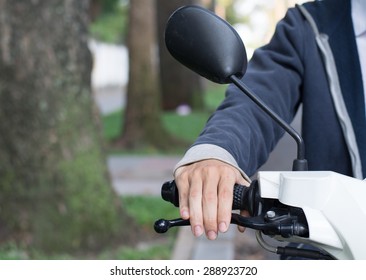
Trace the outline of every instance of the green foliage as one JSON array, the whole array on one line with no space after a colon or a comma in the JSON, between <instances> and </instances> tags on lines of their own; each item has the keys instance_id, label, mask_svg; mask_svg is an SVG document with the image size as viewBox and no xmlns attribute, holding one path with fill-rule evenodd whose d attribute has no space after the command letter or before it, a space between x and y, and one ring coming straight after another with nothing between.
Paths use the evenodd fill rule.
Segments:
<instances>
[{"instance_id":1,"label":"green foliage","mask_svg":"<svg viewBox=\"0 0 366 280\"><path fill-rule=\"evenodd\" d=\"M4 244L0 247L0 260L23 260L28 258L28 254L24 251L19 248L15 243L11 242Z\"/></svg>"},{"instance_id":2,"label":"green foliage","mask_svg":"<svg viewBox=\"0 0 366 280\"><path fill-rule=\"evenodd\" d=\"M114 3L110 3L106 8L105 6L105 10L90 26L89 31L92 37L98 40L110 43L115 43L117 44L125 42L126 35L127 31L128 11L128 5L123 5L119 6ZM111 2L116 2L115 0Z\"/></svg>"},{"instance_id":3,"label":"green foliage","mask_svg":"<svg viewBox=\"0 0 366 280\"><path fill-rule=\"evenodd\" d=\"M116 9L118 9L119 2L122 2L119 0L103 0L101 1L102 5L102 14L109 14L115 12Z\"/></svg>"}]
</instances>

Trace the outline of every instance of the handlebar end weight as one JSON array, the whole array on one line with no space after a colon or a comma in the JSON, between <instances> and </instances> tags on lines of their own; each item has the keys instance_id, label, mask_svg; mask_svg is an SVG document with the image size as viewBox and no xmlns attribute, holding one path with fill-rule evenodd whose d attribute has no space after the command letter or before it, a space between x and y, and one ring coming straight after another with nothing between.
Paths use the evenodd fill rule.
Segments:
<instances>
[{"instance_id":1,"label":"handlebar end weight","mask_svg":"<svg viewBox=\"0 0 366 280\"><path fill-rule=\"evenodd\" d=\"M168 221L163 219L160 219L155 222L154 227L155 232L159 233L163 233L167 232L170 227L170 225Z\"/></svg>"}]
</instances>

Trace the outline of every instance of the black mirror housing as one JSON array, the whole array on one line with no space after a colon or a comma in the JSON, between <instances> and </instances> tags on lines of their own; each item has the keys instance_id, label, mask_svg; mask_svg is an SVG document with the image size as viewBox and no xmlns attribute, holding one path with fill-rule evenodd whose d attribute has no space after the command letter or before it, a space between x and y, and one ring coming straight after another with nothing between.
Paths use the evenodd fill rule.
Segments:
<instances>
[{"instance_id":1,"label":"black mirror housing","mask_svg":"<svg viewBox=\"0 0 366 280\"><path fill-rule=\"evenodd\" d=\"M240 37L231 25L210 11L198 6L184 6L175 11L169 18L165 31L165 42L168 50L174 58L187 67L202 76L216 83L223 84L231 83L230 77L234 75L240 78L244 75L247 67L247 57L244 45Z\"/></svg>"}]
</instances>

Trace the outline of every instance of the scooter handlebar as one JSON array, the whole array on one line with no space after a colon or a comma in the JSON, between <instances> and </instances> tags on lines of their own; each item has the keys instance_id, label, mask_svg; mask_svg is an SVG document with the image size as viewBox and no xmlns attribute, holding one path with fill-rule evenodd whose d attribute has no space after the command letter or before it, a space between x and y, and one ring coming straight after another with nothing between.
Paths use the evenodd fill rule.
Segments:
<instances>
[{"instance_id":1,"label":"scooter handlebar","mask_svg":"<svg viewBox=\"0 0 366 280\"><path fill-rule=\"evenodd\" d=\"M255 215L257 211L260 197L259 199L258 186L255 180L249 187L237 184L234 185L233 194L233 199L232 210L247 210L251 215ZM174 180L168 181L163 184L161 191L161 195L164 200L169 202L173 204L174 206L179 207L179 195L178 188Z\"/></svg>"}]
</instances>

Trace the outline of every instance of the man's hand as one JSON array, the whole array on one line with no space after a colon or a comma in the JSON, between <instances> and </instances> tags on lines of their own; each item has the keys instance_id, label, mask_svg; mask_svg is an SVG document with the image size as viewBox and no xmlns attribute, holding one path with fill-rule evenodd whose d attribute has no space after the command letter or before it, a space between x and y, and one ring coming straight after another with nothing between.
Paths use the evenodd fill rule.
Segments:
<instances>
[{"instance_id":1,"label":"man's hand","mask_svg":"<svg viewBox=\"0 0 366 280\"><path fill-rule=\"evenodd\" d=\"M230 224L232 208L233 192L234 183L236 183L248 186L249 184L242 176L240 172L234 167L221 161L213 159L204 160L180 167L175 171L175 181L178 187L179 195L180 214L183 219L190 219L191 226L193 234L198 237L204 232L208 239L212 240L216 239L218 232L226 232Z\"/></svg>"}]
</instances>

